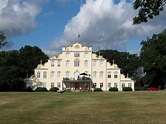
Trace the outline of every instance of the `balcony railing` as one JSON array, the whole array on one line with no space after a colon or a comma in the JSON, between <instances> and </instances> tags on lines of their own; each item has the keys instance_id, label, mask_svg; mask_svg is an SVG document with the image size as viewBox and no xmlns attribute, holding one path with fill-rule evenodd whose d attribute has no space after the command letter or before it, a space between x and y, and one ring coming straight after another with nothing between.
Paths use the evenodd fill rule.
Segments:
<instances>
[{"instance_id":1,"label":"balcony railing","mask_svg":"<svg viewBox=\"0 0 166 124\"><path fill-rule=\"evenodd\" d=\"M80 77L76 79L76 78L69 77L71 78L64 77L63 80L63 82L85 82L89 81L87 82L91 81L91 78L87 77Z\"/></svg>"}]
</instances>

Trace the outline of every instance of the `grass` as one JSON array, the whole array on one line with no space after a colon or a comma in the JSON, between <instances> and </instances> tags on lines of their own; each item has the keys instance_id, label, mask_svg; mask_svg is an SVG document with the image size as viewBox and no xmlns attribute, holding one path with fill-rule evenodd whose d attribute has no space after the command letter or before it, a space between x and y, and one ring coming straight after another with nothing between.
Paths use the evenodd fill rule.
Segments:
<instances>
[{"instance_id":1,"label":"grass","mask_svg":"<svg viewBox=\"0 0 166 124\"><path fill-rule=\"evenodd\" d=\"M0 124L60 124L98 124L102 123L107 124L166 124L166 91L149 92L147 91L137 91L135 92L75 92L68 92L61 94L50 92L0 92Z\"/></svg>"}]
</instances>

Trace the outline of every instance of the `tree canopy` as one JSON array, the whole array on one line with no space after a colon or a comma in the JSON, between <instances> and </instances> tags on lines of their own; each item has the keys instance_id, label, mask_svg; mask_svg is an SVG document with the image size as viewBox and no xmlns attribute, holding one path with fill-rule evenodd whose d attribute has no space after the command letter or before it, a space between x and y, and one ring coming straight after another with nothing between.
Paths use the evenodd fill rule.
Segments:
<instances>
[{"instance_id":1,"label":"tree canopy","mask_svg":"<svg viewBox=\"0 0 166 124\"><path fill-rule=\"evenodd\" d=\"M0 53L0 91L19 91L24 89L25 88L25 84L23 81L24 78L33 74L34 74L34 70L40 62L41 59L44 62L46 62L48 58L48 56L43 53L41 49L35 46L34 47L28 46L24 46L26 47L22 47L20 50L2 51Z\"/></svg>"},{"instance_id":2,"label":"tree canopy","mask_svg":"<svg viewBox=\"0 0 166 124\"><path fill-rule=\"evenodd\" d=\"M155 16L159 15L162 10L163 12L163 8L166 3L166 0L135 0L134 4L133 8L134 6L134 9L139 9L138 16L134 17L133 20L133 24L139 24L143 22L147 22L149 18L150 19L151 19Z\"/></svg>"},{"instance_id":3,"label":"tree canopy","mask_svg":"<svg viewBox=\"0 0 166 124\"><path fill-rule=\"evenodd\" d=\"M118 67L121 68L121 73L122 73L126 76L128 76L134 78L137 70L138 70L139 67L141 67L140 60L139 56L136 54L131 54L127 52L120 52L116 50L101 50L96 53L98 56L99 54L101 55L109 61L107 62L113 63L113 59L115 63L118 64Z\"/></svg>"},{"instance_id":4,"label":"tree canopy","mask_svg":"<svg viewBox=\"0 0 166 124\"><path fill-rule=\"evenodd\" d=\"M8 42L5 42L6 37L2 31L0 31L0 50L2 46L3 46Z\"/></svg>"},{"instance_id":5,"label":"tree canopy","mask_svg":"<svg viewBox=\"0 0 166 124\"><path fill-rule=\"evenodd\" d=\"M145 77L145 81L146 81L148 85L153 86L162 86L160 87L164 88L164 84L166 83L166 31L165 29L162 33L156 34L153 35L152 38L149 39L149 37L146 41L142 41L141 43L142 47L140 55L142 64L146 73Z\"/></svg>"}]
</instances>

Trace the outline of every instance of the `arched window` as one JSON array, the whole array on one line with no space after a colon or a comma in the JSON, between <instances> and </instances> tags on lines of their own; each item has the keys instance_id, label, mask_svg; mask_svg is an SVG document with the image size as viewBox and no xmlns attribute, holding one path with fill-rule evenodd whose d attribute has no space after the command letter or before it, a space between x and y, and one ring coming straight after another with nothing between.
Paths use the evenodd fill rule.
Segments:
<instances>
[{"instance_id":1,"label":"arched window","mask_svg":"<svg viewBox=\"0 0 166 124\"><path fill-rule=\"evenodd\" d=\"M75 59L74 62L74 67L79 67L80 66L80 62L79 59Z\"/></svg>"},{"instance_id":2,"label":"arched window","mask_svg":"<svg viewBox=\"0 0 166 124\"><path fill-rule=\"evenodd\" d=\"M93 66L96 67L97 65L97 63L95 59L93 62Z\"/></svg>"},{"instance_id":3,"label":"arched window","mask_svg":"<svg viewBox=\"0 0 166 124\"><path fill-rule=\"evenodd\" d=\"M93 78L96 78L97 76L97 72L95 70L93 73Z\"/></svg>"},{"instance_id":4,"label":"arched window","mask_svg":"<svg viewBox=\"0 0 166 124\"><path fill-rule=\"evenodd\" d=\"M84 57L87 58L88 58L88 53L86 53L88 52L84 53Z\"/></svg>"},{"instance_id":5,"label":"arched window","mask_svg":"<svg viewBox=\"0 0 166 124\"><path fill-rule=\"evenodd\" d=\"M103 60L100 60L100 65L102 68L104 64L102 63L104 63Z\"/></svg>"},{"instance_id":6,"label":"arched window","mask_svg":"<svg viewBox=\"0 0 166 124\"><path fill-rule=\"evenodd\" d=\"M114 78L118 78L118 73L116 72L114 72Z\"/></svg>"},{"instance_id":7,"label":"arched window","mask_svg":"<svg viewBox=\"0 0 166 124\"><path fill-rule=\"evenodd\" d=\"M88 61L86 59L84 62L84 67L88 67Z\"/></svg>"},{"instance_id":8,"label":"arched window","mask_svg":"<svg viewBox=\"0 0 166 124\"><path fill-rule=\"evenodd\" d=\"M43 72L43 78L47 78L47 72L45 72L47 71Z\"/></svg>"},{"instance_id":9,"label":"arched window","mask_svg":"<svg viewBox=\"0 0 166 124\"><path fill-rule=\"evenodd\" d=\"M57 73L57 78L60 78L61 76L61 72L59 70Z\"/></svg>"},{"instance_id":10,"label":"arched window","mask_svg":"<svg viewBox=\"0 0 166 124\"><path fill-rule=\"evenodd\" d=\"M66 62L66 67L69 67L70 65L70 61L68 59Z\"/></svg>"},{"instance_id":11,"label":"arched window","mask_svg":"<svg viewBox=\"0 0 166 124\"><path fill-rule=\"evenodd\" d=\"M101 71L100 74L100 78L103 78L103 71Z\"/></svg>"},{"instance_id":12,"label":"arched window","mask_svg":"<svg viewBox=\"0 0 166 124\"><path fill-rule=\"evenodd\" d=\"M54 60L51 60L51 67L54 67Z\"/></svg>"},{"instance_id":13,"label":"arched window","mask_svg":"<svg viewBox=\"0 0 166 124\"><path fill-rule=\"evenodd\" d=\"M111 78L111 72L108 72L108 78Z\"/></svg>"},{"instance_id":14,"label":"arched window","mask_svg":"<svg viewBox=\"0 0 166 124\"><path fill-rule=\"evenodd\" d=\"M40 72L37 72L37 78L40 78Z\"/></svg>"},{"instance_id":15,"label":"arched window","mask_svg":"<svg viewBox=\"0 0 166 124\"><path fill-rule=\"evenodd\" d=\"M67 57L71 56L70 55L67 51L66 56Z\"/></svg>"},{"instance_id":16,"label":"arched window","mask_svg":"<svg viewBox=\"0 0 166 124\"><path fill-rule=\"evenodd\" d=\"M61 65L61 61L59 59L57 62L57 66L60 67Z\"/></svg>"},{"instance_id":17,"label":"arched window","mask_svg":"<svg viewBox=\"0 0 166 124\"><path fill-rule=\"evenodd\" d=\"M54 74L55 74L53 70L51 73L51 78L54 78Z\"/></svg>"}]
</instances>

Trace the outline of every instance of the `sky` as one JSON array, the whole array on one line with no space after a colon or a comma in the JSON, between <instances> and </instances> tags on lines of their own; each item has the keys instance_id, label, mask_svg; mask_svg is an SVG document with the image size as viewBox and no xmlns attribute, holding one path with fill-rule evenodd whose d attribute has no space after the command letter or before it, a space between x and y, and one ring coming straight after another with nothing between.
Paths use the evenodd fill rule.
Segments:
<instances>
[{"instance_id":1,"label":"sky","mask_svg":"<svg viewBox=\"0 0 166 124\"><path fill-rule=\"evenodd\" d=\"M26 45L37 46L41 49L48 55L51 56L55 54L61 53L61 48L69 45L77 41L88 46L92 46L94 51L106 49L110 49L127 52L139 54L141 47L140 42L147 39L147 37L151 37L153 34L157 34L166 29L166 6L159 16L157 16L153 19L148 21L147 23L143 23L138 25L132 25L132 21L133 17L137 15L137 10L133 10L133 0L0 0L0 31L3 31L6 37L7 37L6 41L8 42L3 49L8 50L18 50ZM78 34L80 36L78 39Z\"/></svg>"}]
</instances>

